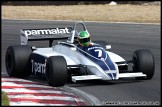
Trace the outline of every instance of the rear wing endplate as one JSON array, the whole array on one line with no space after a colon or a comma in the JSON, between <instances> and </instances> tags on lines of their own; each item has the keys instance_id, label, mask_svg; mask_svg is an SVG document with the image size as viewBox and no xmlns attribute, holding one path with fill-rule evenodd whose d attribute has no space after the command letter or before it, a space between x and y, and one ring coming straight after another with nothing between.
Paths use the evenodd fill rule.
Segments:
<instances>
[{"instance_id":1,"label":"rear wing endplate","mask_svg":"<svg viewBox=\"0 0 162 107\"><path fill-rule=\"evenodd\" d=\"M68 39L71 33L71 31L74 29L71 27L66 27L64 28L51 28L35 29L22 29L20 32L21 41L21 45L27 45L27 42L30 41L36 41L45 40L49 40L49 44L51 47L53 40L66 39Z\"/></svg>"}]
</instances>

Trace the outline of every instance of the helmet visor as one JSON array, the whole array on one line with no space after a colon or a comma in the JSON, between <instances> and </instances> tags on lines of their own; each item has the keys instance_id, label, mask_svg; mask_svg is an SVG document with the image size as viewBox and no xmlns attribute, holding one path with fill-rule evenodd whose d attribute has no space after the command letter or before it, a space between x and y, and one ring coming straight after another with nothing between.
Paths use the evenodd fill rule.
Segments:
<instances>
[{"instance_id":1,"label":"helmet visor","mask_svg":"<svg viewBox=\"0 0 162 107\"><path fill-rule=\"evenodd\" d=\"M81 43L85 43L90 42L90 37L86 38L79 39L80 44Z\"/></svg>"}]
</instances>

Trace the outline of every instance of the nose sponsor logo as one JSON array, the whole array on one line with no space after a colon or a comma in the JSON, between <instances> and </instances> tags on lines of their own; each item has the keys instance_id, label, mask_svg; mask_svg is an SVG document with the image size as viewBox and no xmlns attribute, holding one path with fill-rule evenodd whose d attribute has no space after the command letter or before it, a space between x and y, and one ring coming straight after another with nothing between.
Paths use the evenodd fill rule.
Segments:
<instances>
[{"instance_id":1,"label":"nose sponsor logo","mask_svg":"<svg viewBox=\"0 0 162 107\"><path fill-rule=\"evenodd\" d=\"M40 73L45 74L46 70L45 72L46 68L46 63L33 62L35 61L33 60L31 60L32 64L32 72L35 73Z\"/></svg>"}]
</instances>

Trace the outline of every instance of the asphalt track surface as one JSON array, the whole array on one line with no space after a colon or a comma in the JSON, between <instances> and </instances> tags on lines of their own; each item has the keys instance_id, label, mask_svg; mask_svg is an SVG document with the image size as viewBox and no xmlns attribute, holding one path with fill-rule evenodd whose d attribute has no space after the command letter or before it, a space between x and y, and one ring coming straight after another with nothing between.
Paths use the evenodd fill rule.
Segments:
<instances>
[{"instance_id":1,"label":"asphalt track surface","mask_svg":"<svg viewBox=\"0 0 162 107\"><path fill-rule=\"evenodd\" d=\"M78 89L91 95L95 97L103 104L107 105L111 103L112 104L126 103L126 104L130 103L135 104L149 104L147 103L154 104L161 104L161 65L161 42L160 25L148 24L140 24L118 23L110 23L88 22L84 22L92 37L92 41L95 40L103 40L112 46L111 51L118 54L127 60L132 59L133 52L138 49L150 49L154 56L155 64L155 72L154 77L150 80L135 80L134 78L130 79L125 79L114 81L82 81L75 83L67 83L65 87L70 87L76 89ZM1 20L1 31L2 29L1 38L1 54L2 58L1 61L1 65L2 75L6 74L5 62L4 58L7 47L10 45L20 44L20 29L45 28L58 27L73 26L74 22L66 21L40 21L18 20ZM44 46L48 46L48 42L44 41L42 42L32 42L31 44L39 47Z\"/></svg>"}]
</instances>

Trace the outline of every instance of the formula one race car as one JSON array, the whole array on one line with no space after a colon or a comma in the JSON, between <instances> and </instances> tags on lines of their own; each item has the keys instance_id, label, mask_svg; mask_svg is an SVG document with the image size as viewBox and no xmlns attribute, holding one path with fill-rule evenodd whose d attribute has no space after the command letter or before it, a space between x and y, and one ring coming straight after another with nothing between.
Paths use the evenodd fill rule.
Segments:
<instances>
[{"instance_id":1,"label":"formula one race car","mask_svg":"<svg viewBox=\"0 0 162 107\"><path fill-rule=\"evenodd\" d=\"M82 22L76 22L73 27L57 28L32 29L22 29L20 33L21 39L21 45L8 46L5 58L7 72L9 76L20 77L25 77L31 75L35 75L46 79L51 86L64 86L68 81L66 80L70 80L73 82L84 80L93 80L97 79L102 80L117 80L121 78L131 78L133 77L137 79L150 79L153 77L155 68L153 55L150 50L146 49L140 49L135 51L131 60L127 61L116 53L110 52L111 46L106 44L106 42L98 41L92 43L94 44L90 46L83 49L78 46L77 38L78 34L78 30L80 27L84 31L88 31L84 23ZM36 48L35 46L31 46L27 45L27 41L34 41L36 40L49 40L49 47L41 48ZM59 41L53 46L53 40L66 40L64 41ZM131 64L133 70L128 70L128 64Z\"/></svg>"}]
</instances>

